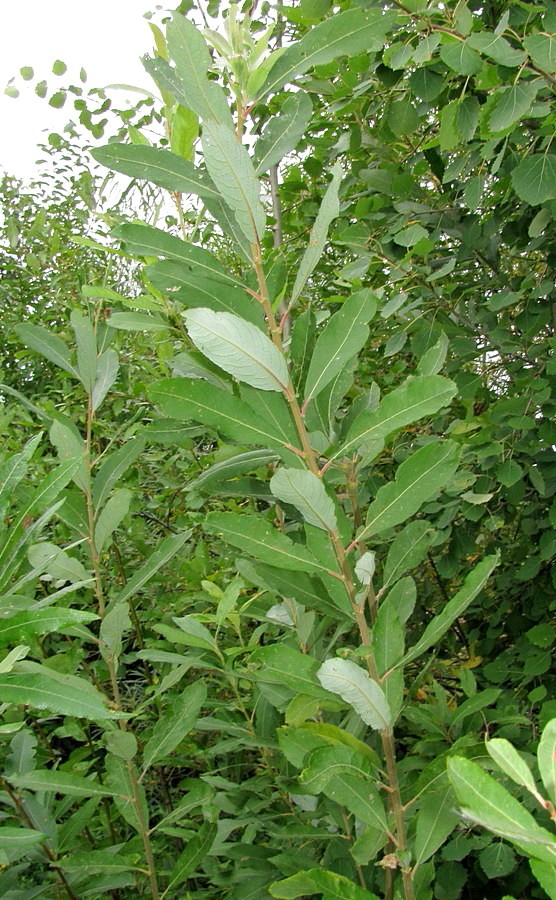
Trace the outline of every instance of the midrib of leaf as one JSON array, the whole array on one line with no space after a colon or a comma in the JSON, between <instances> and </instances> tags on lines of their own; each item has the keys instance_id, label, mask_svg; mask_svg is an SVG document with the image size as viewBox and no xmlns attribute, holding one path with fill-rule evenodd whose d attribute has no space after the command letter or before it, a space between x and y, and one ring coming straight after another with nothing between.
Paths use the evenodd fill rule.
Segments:
<instances>
[{"instance_id":1,"label":"midrib of leaf","mask_svg":"<svg viewBox=\"0 0 556 900\"><path fill-rule=\"evenodd\" d=\"M270 376L279 387L280 392L284 390L286 385L281 382L272 370L269 369L262 361L247 350L240 344L234 342L228 335L224 335L220 332L212 330L204 321L201 325L196 327L201 327L212 335L216 339L216 343L226 343L237 352L241 355L246 356L256 364L260 368L264 370L266 374Z\"/></svg>"},{"instance_id":2,"label":"midrib of leaf","mask_svg":"<svg viewBox=\"0 0 556 900\"><path fill-rule=\"evenodd\" d=\"M238 174L234 166L230 165L226 167L226 172L231 174L240 192L244 204L245 210L248 214L253 232L252 241L254 243L258 240L259 235L249 196L245 190L243 182L241 178ZM217 145L223 159L226 159L228 155L225 148L215 132L215 130L208 127L208 132L212 141Z\"/></svg>"},{"instance_id":3,"label":"midrib of leaf","mask_svg":"<svg viewBox=\"0 0 556 900\"><path fill-rule=\"evenodd\" d=\"M341 351L347 343L356 327L365 328L367 336L369 332L368 326L362 326L361 323L354 319L339 346L335 354L323 368L319 377L308 395L304 398L304 404L308 403L315 395L320 384L326 376L327 372L335 361L335 357L341 353ZM318 344L315 350L318 350Z\"/></svg>"}]
</instances>

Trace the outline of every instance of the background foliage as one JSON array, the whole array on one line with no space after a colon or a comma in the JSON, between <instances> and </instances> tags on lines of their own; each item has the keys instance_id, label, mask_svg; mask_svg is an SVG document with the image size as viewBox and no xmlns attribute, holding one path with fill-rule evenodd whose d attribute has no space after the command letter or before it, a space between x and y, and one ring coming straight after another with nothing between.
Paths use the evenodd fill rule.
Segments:
<instances>
[{"instance_id":1,"label":"background foliage","mask_svg":"<svg viewBox=\"0 0 556 900\"><path fill-rule=\"evenodd\" d=\"M554 405L553 397L555 159L553 148L556 8L553 3L361 4L305 0L296 5L247 9L181 6L166 35L154 28L153 96L122 112L96 90L62 88L81 121L48 142L52 162L29 187L7 177L1 183L2 418L0 585L1 896L299 897L556 898L553 820L554 670ZM307 429L295 431L286 406L290 373ZM399 807L384 739L394 719ZM327 541L336 529L350 553L345 574ZM96 162L121 174L108 176L83 150L87 135L113 140L92 152ZM271 324L281 320L286 356ZM360 439L357 422L370 423L367 440ZM365 673L372 652L379 678ZM309 460L325 464L316 481Z\"/></svg>"}]
</instances>

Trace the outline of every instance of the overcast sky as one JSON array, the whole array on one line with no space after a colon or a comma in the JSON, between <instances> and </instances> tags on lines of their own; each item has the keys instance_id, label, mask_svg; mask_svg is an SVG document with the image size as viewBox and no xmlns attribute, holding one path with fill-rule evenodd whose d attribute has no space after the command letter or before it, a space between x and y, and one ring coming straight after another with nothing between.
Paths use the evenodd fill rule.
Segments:
<instances>
[{"instance_id":1,"label":"overcast sky","mask_svg":"<svg viewBox=\"0 0 556 900\"><path fill-rule=\"evenodd\" d=\"M74 0L3 0L1 17L2 45L0 56L0 166L9 173L25 179L34 173L34 162L40 155L35 148L48 131L62 130L68 119L77 117L69 101L62 110L56 110L34 95L35 80L47 79L50 96L54 89L78 82L80 68L84 67L88 76L87 87L102 87L112 83L125 83L152 89L154 85L140 63L140 56L152 50L152 37L144 13L158 11L152 21L160 21L161 11L176 8L178 0L157 5L155 0L93 0L89 2ZM14 100L3 93L11 76L17 76L15 84L20 88L20 97ZM33 66L36 79L26 84L18 75L22 66ZM58 58L68 65L68 72L60 78L52 74L52 65Z\"/></svg>"}]
</instances>

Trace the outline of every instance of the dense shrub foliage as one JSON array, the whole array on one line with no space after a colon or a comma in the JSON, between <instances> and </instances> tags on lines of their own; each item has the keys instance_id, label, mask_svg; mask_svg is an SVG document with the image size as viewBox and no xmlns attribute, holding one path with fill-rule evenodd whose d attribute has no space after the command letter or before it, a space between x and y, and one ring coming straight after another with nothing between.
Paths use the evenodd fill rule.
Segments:
<instances>
[{"instance_id":1,"label":"dense shrub foliage","mask_svg":"<svg viewBox=\"0 0 556 900\"><path fill-rule=\"evenodd\" d=\"M151 25L156 48L144 59L154 90L132 110L115 110L102 92L71 86L55 94L72 99L81 122L49 140L53 165L30 187L3 179L0 248L2 353L0 487L0 895L8 897L257 898L556 898L554 634L555 435L553 394L554 286L556 7L553 3L302 2L221 9L211 0L206 8L183 2L161 30ZM105 145L82 152L83 128Z\"/></svg>"}]
</instances>

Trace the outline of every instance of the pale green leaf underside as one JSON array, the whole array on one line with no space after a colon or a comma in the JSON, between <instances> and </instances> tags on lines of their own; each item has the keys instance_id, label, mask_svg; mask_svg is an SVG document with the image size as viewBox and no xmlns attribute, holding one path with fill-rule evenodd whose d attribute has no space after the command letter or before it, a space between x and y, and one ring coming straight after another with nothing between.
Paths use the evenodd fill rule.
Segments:
<instances>
[{"instance_id":1,"label":"pale green leaf underside","mask_svg":"<svg viewBox=\"0 0 556 900\"><path fill-rule=\"evenodd\" d=\"M307 470L286 468L280 468L270 480L270 488L275 497L284 502L295 506L302 514L306 522L326 531L337 531L337 524L334 503L328 495L320 478L315 474Z\"/></svg>"},{"instance_id":2,"label":"pale green leaf underside","mask_svg":"<svg viewBox=\"0 0 556 900\"><path fill-rule=\"evenodd\" d=\"M286 388L289 379L285 359L268 337L257 327L232 314L214 311L207 308L197 308L184 313L187 329L193 342L210 360L232 376L260 390L269 391L280 391Z\"/></svg>"},{"instance_id":3,"label":"pale green leaf underside","mask_svg":"<svg viewBox=\"0 0 556 900\"><path fill-rule=\"evenodd\" d=\"M390 710L382 688L357 664L348 660L334 658L325 661L318 672L317 677L325 689L337 694L354 709L367 725L376 730L384 731L391 727L392 719Z\"/></svg>"}]
</instances>

